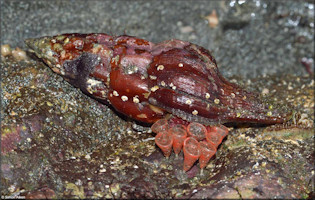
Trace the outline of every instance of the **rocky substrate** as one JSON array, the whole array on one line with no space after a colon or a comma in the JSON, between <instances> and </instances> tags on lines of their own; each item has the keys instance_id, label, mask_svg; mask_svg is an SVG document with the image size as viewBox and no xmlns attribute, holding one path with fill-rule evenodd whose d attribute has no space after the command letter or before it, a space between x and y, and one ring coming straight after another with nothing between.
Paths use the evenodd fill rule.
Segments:
<instances>
[{"instance_id":1,"label":"rocky substrate","mask_svg":"<svg viewBox=\"0 0 315 200\"><path fill-rule=\"evenodd\" d=\"M1 57L2 84L1 143L1 197L53 198L197 198L311 198L314 186L314 80L308 76L264 76L248 80L230 76L229 80L259 93L270 100L287 107L287 111L292 113L292 119L285 124L264 127L234 126L218 149L217 153L204 170L201 176L198 162L189 172L182 171L183 159L182 152L177 159L174 154L167 160L154 142L154 135L148 126L141 125L114 112L111 108L88 97L54 73L41 62L25 54L24 50L18 49L14 53L10 50Z\"/></svg>"}]
</instances>

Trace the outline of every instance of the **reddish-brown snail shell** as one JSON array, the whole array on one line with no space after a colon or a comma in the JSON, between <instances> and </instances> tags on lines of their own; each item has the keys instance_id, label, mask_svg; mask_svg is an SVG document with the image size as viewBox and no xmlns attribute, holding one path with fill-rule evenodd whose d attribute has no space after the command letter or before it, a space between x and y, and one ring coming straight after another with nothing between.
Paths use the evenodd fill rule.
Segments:
<instances>
[{"instance_id":1,"label":"reddish-brown snail shell","mask_svg":"<svg viewBox=\"0 0 315 200\"><path fill-rule=\"evenodd\" d=\"M178 40L170 40L157 44L131 36L111 36L104 34L66 34L56 36L25 40L26 44L56 72L86 93L102 102L109 103L118 111L134 119L144 122L152 123L162 118L169 113L188 121L199 122L203 124L218 124L228 122L242 122L272 124L284 122L284 116L275 109L260 101L257 95L243 90L234 84L230 83L220 75L215 60L208 50L194 44Z\"/></svg>"},{"instance_id":2,"label":"reddish-brown snail shell","mask_svg":"<svg viewBox=\"0 0 315 200\"><path fill-rule=\"evenodd\" d=\"M55 72L62 76L73 85L80 88L83 92L104 103L109 104L119 112L133 119L147 123L158 122L152 126L152 130L158 134L156 140L158 145L162 148L166 148L164 156L169 156L173 144L177 155L182 148L188 157L191 153L193 159L185 161L185 171L189 168L187 163L191 162L199 158L200 152L195 155L190 149L199 149L198 140L203 140L201 144L202 169L209 158L202 153L209 151L213 153L214 148L208 146L205 142L212 143L216 138L218 142L214 144L216 149L228 132L223 126L216 128L210 125L230 122L235 123L255 123L270 124L283 123L286 119L286 115L259 99L257 95L244 90L228 81L220 75L215 59L208 50L191 43L178 40L171 40L156 44L142 39L130 36L111 36L100 33L90 34L67 34L25 40L26 44ZM168 131L175 124L181 124L197 130L196 124L188 124L192 122L197 122L207 126L200 129L198 134L204 138L198 139L197 135L189 137L191 133L187 129L187 136L170 137ZM169 113L173 115L172 121L157 121L164 118ZM166 142L168 137L172 139L171 144Z\"/></svg>"}]
</instances>

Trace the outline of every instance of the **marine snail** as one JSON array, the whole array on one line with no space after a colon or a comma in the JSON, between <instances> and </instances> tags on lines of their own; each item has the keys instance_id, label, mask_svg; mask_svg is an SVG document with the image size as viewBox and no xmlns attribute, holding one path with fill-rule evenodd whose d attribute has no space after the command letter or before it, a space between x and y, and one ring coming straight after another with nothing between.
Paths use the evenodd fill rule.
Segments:
<instances>
[{"instance_id":1,"label":"marine snail","mask_svg":"<svg viewBox=\"0 0 315 200\"><path fill-rule=\"evenodd\" d=\"M157 136L157 144L161 147L174 148L176 155L183 148L185 155L192 154L191 148L200 149L199 155L195 155L193 160L200 159L207 162L208 156L203 152L213 153L226 135L227 131L217 139L214 135L219 134L214 125L230 122L235 123L251 123L270 124L283 123L286 119L286 115L259 99L257 95L242 89L236 85L227 81L219 72L215 59L207 49L191 43L174 39L155 44L149 41L128 35L112 36L102 33L80 34L75 33L31 39L25 41L32 51L40 58L54 71L85 93L103 103L110 105L119 112L135 120L147 123L158 123L153 126L158 127L161 123L156 121L163 119L171 114L172 126L165 128L155 129ZM188 135L187 127L191 126L190 122L203 124L206 131L200 140L191 134L187 138L173 134L169 134L170 130L178 129L176 134L181 131L179 127L175 127L176 124L184 124ZM214 139L218 140L214 148L208 145ZM166 138L171 138L171 144L167 144ZM170 156L170 149L164 156ZM189 168L187 163L185 170Z\"/></svg>"}]
</instances>

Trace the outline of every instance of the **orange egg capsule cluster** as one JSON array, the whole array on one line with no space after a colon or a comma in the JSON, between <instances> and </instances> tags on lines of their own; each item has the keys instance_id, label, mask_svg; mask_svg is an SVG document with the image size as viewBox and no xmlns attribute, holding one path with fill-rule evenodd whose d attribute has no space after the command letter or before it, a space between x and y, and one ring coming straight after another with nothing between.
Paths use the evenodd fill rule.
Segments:
<instances>
[{"instance_id":1,"label":"orange egg capsule cluster","mask_svg":"<svg viewBox=\"0 0 315 200\"><path fill-rule=\"evenodd\" d=\"M194 122L187 124L169 124L167 120L161 119L154 123L151 128L153 132L157 133L155 140L156 145L162 150L164 156L168 158L171 154L173 148L176 158L182 149L183 150L184 158L184 171L188 171L193 165L199 159L200 168L203 169L208 163L211 158L216 154L217 148L222 142L225 136L226 137L228 133L228 129L224 125L216 126L205 126L199 123Z\"/></svg>"}]
</instances>

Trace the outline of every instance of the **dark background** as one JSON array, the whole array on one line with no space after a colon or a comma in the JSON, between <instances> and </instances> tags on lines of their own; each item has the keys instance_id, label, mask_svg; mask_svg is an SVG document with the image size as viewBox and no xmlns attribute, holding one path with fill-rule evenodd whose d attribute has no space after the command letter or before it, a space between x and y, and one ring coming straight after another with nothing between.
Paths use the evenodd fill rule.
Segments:
<instances>
[{"instance_id":1,"label":"dark background","mask_svg":"<svg viewBox=\"0 0 315 200\"><path fill-rule=\"evenodd\" d=\"M264 1L260 0L202 1L125 1L67 0L34 1L26 0L1 0L1 44L9 44L14 47L25 47L23 42L25 38L76 32L84 33L101 32L116 35L126 34L135 36L155 42L176 38L198 44L212 51L218 63L221 72L227 77L238 75L251 78L266 74L281 74L285 73L304 76L307 72L301 62L301 58L307 58L313 69L314 45L314 1ZM216 10L219 22L216 28L211 28L204 17L209 15L214 10Z\"/></svg>"}]
</instances>

